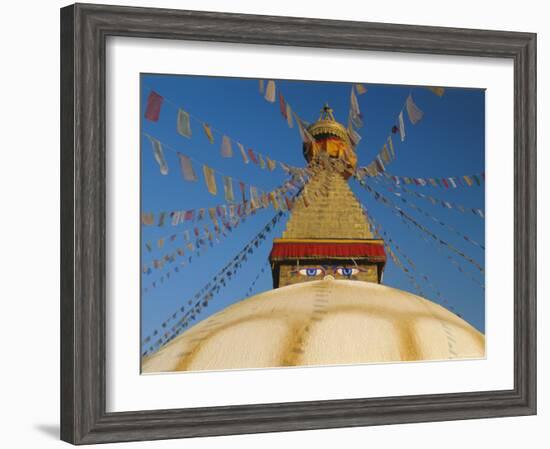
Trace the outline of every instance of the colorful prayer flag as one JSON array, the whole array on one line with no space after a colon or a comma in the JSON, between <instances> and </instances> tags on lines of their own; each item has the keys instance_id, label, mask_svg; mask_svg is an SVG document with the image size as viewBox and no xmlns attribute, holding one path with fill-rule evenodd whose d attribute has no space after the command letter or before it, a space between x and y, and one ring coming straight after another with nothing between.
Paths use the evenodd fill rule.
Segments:
<instances>
[{"instance_id":1,"label":"colorful prayer flag","mask_svg":"<svg viewBox=\"0 0 550 449\"><path fill-rule=\"evenodd\" d=\"M206 123L203 123L203 129L210 143L213 144L214 142L214 137L211 130L210 126Z\"/></svg>"},{"instance_id":2,"label":"colorful prayer flag","mask_svg":"<svg viewBox=\"0 0 550 449\"><path fill-rule=\"evenodd\" d=\"M206 185L208 190L212 195L216 195L217 194L217 190L214 170L206 165L203 165L203 172L205 180Z\"/></svg>"},{"instance_id":3,"label":"colorful prayer flag","mask_svg":"<svg viewBox=\"0 0 550 449\"><path fill-rule=\"evenodd\" d=\"M444 95L445 89L446 88L440 87L427 87L427 89L428 89L434 93L436 95L440 97Z\"/></svg>"},{"instance_id":4,"label":"colorful prayer flag","mask_svg":"<svg viewBox=\"0 0 550 449\"><path fill-rule=\"evenodd\" d=\"M262 156L262 154L258 153L259 164L261 169L265 169L266 165L264 160Z\"/></svg>"},{"instance_id":5,"label":"colorful prayer flag","mask_svg":"<svg viewBox=\"0 0 550 449\"><path fill-rule=\"evenodd\" d=\"M242 157L245 164L248 164L249 162L248 158L245 152L245 150L242 144L238 142L237 141L237 145L240 151Z\"/></svg>"},{"instance_id":6,"label":"colorful prayer flag","mask_svg":"<svg viewBox=\"0 0 550 449\"><path fill-rule=\"evenodd\" d=\"M362 116L360 111L358 101L355 92L354 88L352 86L350 97L350 116L353 123L358 128L363 126L362 120Z\"/></svg>"},{"instance_id":7,"label":"colorful prayer flag","mask_svg":"<svg viewBox=\"0 0 550 449\"><path fill-rule=\"evenodd\" d=\"M224 135L222 139L221 152L222 157L224 157L228 158L233 156L232 146L231 143L231 139L227 136Z\"/></svg>"},{"instance_id":8,"label":"colorful prayer flag","mask_svg":"<svg viewBox=\"0 0 550 449\"><path fill-rule=\"evenodd\" d=\"M279 103L281 115L286 119L287 119L287 110L285 101L283 96L282 93L279 93Z\"/></svg>"},{"instance_id":9,"label":"colorful prayer flag","mask_svg":"<svg viewBox=\"0 0 550 449\"><path fill-rule=\"evenodd\" d=\"M261 205L260 204L256 187L252 186L250 186L250 198L251 206L255 209L259 207Z\"/></svg>"},{"instance_id":10,"label":"colorful prayer flag","mask_svg":"<svg viewBox=\"0 0 550 449\"><path fill-rule=\"evenodd\" d=\"M275 170L276 166L276 162L272 160L268 157L266 155L267 165L268 169L271 171Z\"/></svg>"},{"instance_id":11,"label":"colorful prayer flag","mask_svg":"<svg viewBox=\"0 0 550 449\"><path fill-rule=\"evenodd\" d=\"M164 156L164 154L161 142L149 135L148 137L151 143L154 157L159 166L160 172L163 176L168 174L168 166Z\"/></svg>"},{"instance_id":12,"label":"colorful prayer flag","mask_svg":"<svg viewBox=\"0 0 550 449\"><path fill-rule=\"evenodd\" d=\"M392 158L393 159L395 159L395 152L391 135L389 135L387 139L387 141Z\"/></svg>"},{"instance_id":13,"label":"colorful prayer flag","mask_svg":"<svg viewBox=\"0 0 550 449\"><path fill-rule=\"evenodd\" d=\"M422 119L423 115L423 113L414 102L411 94L408 95L406 102L406 108L408 115L409 119L413 125L415 125Z\"/></svg>"},{"instance_id":14,"label":"colorful prayer flag","mask_svg":"<svg viewBox=\"0 0 550 449\"><path fill-rule=\"evenodd\" d=\"M181 170L183 178L187 181L197 181L198 179L197 175L196 175L192 166L191 159L185 155L178 152L177 154L179 158Z\"/></svg>"},{"instance_id":15,"label":"colorful prayer flag","mask_svg":"<svg viewBox=\"0 0 550 449\"><path fill-rule=\"evenodd\" d=\"M275 83L273 80L269 80L266 87L265 91L265 95L264 97L267 101L272 103L275 102L276 94L276 88Z\"/></svg>"},{"instance_id":16,"label":"colorful prayer flag","mask_svg":"<svg viewBox=\"0 0 550 449\"><path fill-rule=\"evenodd\" d=\"M400 133L400 136L402 143L405 139L405 135L406 136L403 117L403 112L402 110L399 114L398 118L399 122L399 127L398 129Z\"/></svg>"},{"instance_id":17,"label":"colorful prayer flag","mask_svg":"<svg viewBox=\"0 0 550 449\"><path fill-rule=\"evenodd\" d=\"M251 148L249 149L248 150L248 154L253 163L258 164L258 161L254 152Z\"/></svg>"},{"instance_id":18,"label":"colorful prayer flag","mask_svg":"<svg viewBox=\"0 0 550 449\"><path fill-rule=\"evenodd\" d=\"M178 111L177 122L177 130L179 134L185 137L190 138L192 135L190 124L190 117L187 112L180 108Z\"/></svg>"},{"instance_id":19,"label":"colorful prayer flag","mask_svg":"<svg viewBox=\"0 0 550 449\"><path fill-rule=\"evenodd\" d=\"M145 114L145 118L150 121L155 122L159 121L160 112L163 101L163 97L154 91L151 91L148 97L147 102Z\"/></svg>"},{"instance_id":20,"label":"colorful prayer flag","mask_svg":"<svg viewBox=\"0 0 550 449\"><path fill-rule=\"evenodd\" d=\"M223 176L223 180L225 199L229 202L233 202L234 200L233 185L232 178L227 176Z\"/></svg>"},{"instance_id":21,"label":"colorful prayer flag","mask_svg":"<svg viewBox=\"0 0 550 449\"><path fill-rule=\"evenodd\" d=\"M286 107L286 112L287 124L289 128L293 128L293 113L289 104L287 102Z\"/></svg>"},{"instance_id":22,"label":"colorful prayer flag","mask_svg":"<svg viewBox=\"0 0 550 449\"><path fill-rule=\"evenodd\" d=\"M386 144L385 143L380 153L380 155L382 159L385 164L389 164L391 161L391 157Z\"/></svg>"},{"instance_id":23,"label":"colorful prayer flag","mask_svg":"<svg viewBox=\"0 0 550 449\"><path fill-rule=\"evenodd\" d=\"M242 202L245 203L246 201L245 184L241 181L239 181L239 185L242 197Z\"/></svg>"},{"instance_id":24,"label":"colorful prayer flag","mask_svg":"<svg viewBox=\"0 0 550 449\"><path fill-rule=\"evenodd\" d=\"M262 79L260 79L258 80L259 84L259 92L262 96L264 93L264 80Z\"/></svg>"},{"instance_id":25,"label":"colorful prayer flag","mask_svg":"<svg viewBox=\"0 0 550 449\"><path fill-rule=\"evenodd\" d=\"M355 87L358 94L361 95L367 92L367 88L362 84L355 84Z\"/></svg>"}]
</instances>

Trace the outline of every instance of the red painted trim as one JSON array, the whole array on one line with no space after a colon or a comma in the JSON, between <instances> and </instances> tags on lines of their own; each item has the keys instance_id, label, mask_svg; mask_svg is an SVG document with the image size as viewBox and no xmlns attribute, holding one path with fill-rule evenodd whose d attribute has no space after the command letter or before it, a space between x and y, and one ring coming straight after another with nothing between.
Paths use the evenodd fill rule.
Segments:
<instances>
[{"instance_id":1,"label":"red painted trim","mask_svg":"<svg viewBox=\"0 0 550 449\"><path fill-rule=\"evenodd\" d=\"M384 247L383 245L371 243L345 242L274 242L270 256L270 260L290 258L313 257L336 257L340 258L344 257L355 258L371 258L377 261L385 262L386 258Z\"/></svg>"}]
</instances>

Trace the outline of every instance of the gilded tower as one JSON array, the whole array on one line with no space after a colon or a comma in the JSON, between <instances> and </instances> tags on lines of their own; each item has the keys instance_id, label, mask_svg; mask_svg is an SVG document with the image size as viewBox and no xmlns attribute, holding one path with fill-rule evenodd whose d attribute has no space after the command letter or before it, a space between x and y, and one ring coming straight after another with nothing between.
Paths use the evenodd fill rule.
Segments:
<instances>
[{"instance_id":1,"label":"gilded tower","mask_svg":"<svg viewBox=\"0 0 550 449\"><path fill-rule=\"evenodd\" d=\"M275 288L298 283L322 279L328 276L338 279L356 280L380 283L386 259L382 240L373 238L368 221L361 206L348 184L348 179L355 170L357 159L352 141L345 127L335 120L332 109L327 105L322 110L319 119L305 130L310 141L303 144L303 154L309 165L311 177L304 187L295 204L282 237L274 240L270 258Z\"/></svg>"}]
</instances>

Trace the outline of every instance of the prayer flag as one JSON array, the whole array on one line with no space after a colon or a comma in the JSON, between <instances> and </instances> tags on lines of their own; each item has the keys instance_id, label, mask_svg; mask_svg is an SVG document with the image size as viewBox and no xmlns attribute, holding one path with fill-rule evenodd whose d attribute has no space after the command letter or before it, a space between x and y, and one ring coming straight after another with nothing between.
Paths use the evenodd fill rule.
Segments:
<instances>
[{"instance_id":1,"label":"prayer flag","mask_svg":"<svg viewBox=\"0 0 550 449\"><path fill-rule=\"evenodd\" d=\"M222 139L221 152L222 157L224 157L228 158L233 156L232 146L231 143L231 139L227 136L224 135Z\"/></svg>"},{"instance_id":2,"label":"prayer flag","mask_svg":"<svg viewBox=\"0 0 550 449\"><path fill-rule=\"evenodd\" d=\"M400 133L400 136L402 143L405 139L405 135L406 137L405 130L403 116L403 111L401 111L398 117L399 123L399 127L398 129Z\"/></svg>"},{"instance_id":3,"label":"prayer flag","mask_svg":"<svg viewBox=\"0 0 550 449\"><path fill-rule=\"evenodd\" d=\"M262 79L260 79L258 80L259 84L259 93L263 95L264 91L264 80Z\"/></svg>"},{"instance_id":4,"label":"prayer flag","mask_svg":"<svg viewBox=\"0 0 550 449\"><path fill-rule=\"evenodd\" d=\"M276 166L276 162L272 160L268 157L266 155L267 165L268 169L271 171L275 170Z\"/></svg>"},{"instance_id":5,"label":"prayer flag","mask_svg":"<svg viewBox=\"0 0 550 449\"><path fill-rule=\"evenodd\" d=\"M465 175L464 177L463 175L463 178L469 187L471 187L473 185L473 181L469 178L471 177Z\"/></svg>"},{"instance_id":6,"label":"prayer flag","mask_svg":"<svg viewBox=\"0 0 550 449\"><path fill-rule=\"evenodd\" d=\"M411 94L408 95L406 102L406 108L409 118L409 119L413 125L417 124L422 118L423 117L423 113L414 102Z\"/></svg>"},{"instance_id":7,"label":"prayer flag","mask_svg":"<svg viewBox=\"0 0 550 449\"><path fill-rule=\"evenodd\" d=\"M172 217L172 225L175 226L179 224L181 213L180 211L175 211L171 213Z\"/></svg>"},{"instance_id":8,"label":"prayer flag","mask_svg":"<svg viewBox=\"0 0 550 449\"><path fill-rule=\"evenodd\" d=\"M248 150L248 154L253 163L258 164L258 161L255 154L251 148L249 149Z\"/></svg>"},{"instance_id":9,"label":"prayer flag","mask_svg":"<svg viewBox=\"0 0 550 449\"><path fill-rule=\"evenodd\" d=\"M275 102L276 94L276 88L275 83L273 80L269 80L266 87L265 91L265 95L264 97L267 101L272 103Z\"/></svg>"},{"instance_id":10,"label":"prayer flag","mask_svg":"<svg viewBox=\"0 0 550 449\"><path fill-rule=\"evenodd\" d=\"M362 84L355 84L355 87L358 94L361 95L367 92L367 88Z\"/></svg>"},{"instance_id":11,"label":"prayer flag","mask_svg":"<svg viewBox=\"0 0 550 449\"><path fill-rule=\"evenodd\" d=\"M185 155L178 152L177 154L179 158L181 170L183 178L187 181L197 181L198 179L197 175L196 175L192 166L191 159Z\"/></svg>"},{"instance_id":12,"label":"prayer flag","mask_svg":"<svg viewBox=\"0 0 550 449\"><path fill-rule=\"evenodd\" d=\"M192 221L194 217L194 210L192 209L193 210L188 210L184 212L184 220L187 221Z\"/></svg>"},{"instance_id":13,"label":"prayer flag","mask_svg":"<svg viewBox=\"0 0 550 449\"><path fill-rule=\"evenodd\" d=\"M165 212L161 212L159 215L159 217L158 226L160 227L164 226L164 222L166 213Z\"/></svg>"},{"instance_id":14,"label":"prayer flag","mask_svg":"<svg viewBox=\"0 0 550 449\"><path fill-rule=\"evenodd\" d=\"M269 195L271 201L275 210L279 210L279 205L278 203L274 192L270 192Z\"/></svg>"},{"instance_id":15,"label":"prayer flag","mask_svg":"<svg viewBox=\"0 0 550 449\"><path fill-rule=\"evenodd\" d=\"M209 215L212 221L215 223L217 222L216 213L216 208L212 207L210 208L209 209Z\"/></svg>"},{"instance_id":16,"label":"prayer flag","mask_svg":"<svg viewBox=\"0 0 550 449\"><path fill-rule=\"evenodd\" d=\"M293 117L293 113L289 104L287 102L286 107L286 113L287 123L289 128L293 128L293 120L292 115Z\"/></svg>"},{"instance_id":17,"label":"prayer flag","mask_svg":"<svg viewBox=\"0 0 550 449\"><path fill-rule=\"evenodd\" d=\"M295 114L294 114L300 135L303 142L308 143L313 143L314 141L313 137L310 134L305 128L304 124L300 118Z\"/></svg>"},{"instance_id":18,"label":"prayer flag","mask_svg":"<svg viewBox=\"0 0 550 449\"><path fill-rule=\"evenodd\" d=\"M254 186L250 186L250 198L251 206L255 209L261 206L260 205L260 204L256 187Z\"/></svg>"},{"instance_id":19,"label":"prayer flag","mask_svg":"<svg viewBox=\"0 0 550 449\"><path fill-rule=\"evenodd\" d=\"M393 160L394 158L395 160L395 153L393 143L391 136L390 134L387 139L387 140L389 147L390 152Z\"/></svg>"},{"instance_id":20,"label":"prayer flag","mask_svg":"<svg viewBox=\"0 0 550 449\"><path fill-rule=\"evenodd\" d=\"M217 190L214 170L206 165L203 165L203 172L205 180L206 185L208 190L212 195L216 195L217 194Z\"/></svg>"},{"instance_id":21,"label":"prayer flag","mask_svg":"<svg viewBox=\"0 0 550 449\"><path fill-rule=\"evenodd\" d=\"M248 158L245 152L245 150L242 144L238 142L237 141L237 145L240 151L242 157L245 164L248 164L249 162Z\"/></svg>"},{"instance_id":22,"label":"prayer flag","mask_svg":"<svg viewBox=\"0 0 550 449\"><path fill-rule=\"evenodd\" d=\"M380 155L382 159L385 164L389 164L391 161L391 157L386 144L385 143L380 153Z\"/></svg>"},{"instance_id":23,"label":"prayer flag","mask_svg":"<svg viewBox=\"0 0 550 449\"><path fill-rule=\"evenodd\" d=\"M362 120L362 116L359 107L359 106L358 102L353 86L351 90L350 101L350 109L351 119L356 127L362 127L363 125Z\"/></svg>"},{"instance_id":24,"label":"prayer flag","mask_svg":"<svg viewBox=\"0 0 550 449\"><path fill-rule=\"evenodd\" d=\"M224 189L225 197L226 201L231 202L235 201L234 200L233 185L232 178L224 175L223 180Z\"/></svg>"},{"instance_id":25,"label":"prayer flag","mask_svg":"<svg viewBox=\"0 0 550 449\"><path fill-rule=\"evenodd\" d=\"M451 178L448 178L449 183L451 184L453 188L457 188L456 182L455 182L454 178L450 177Z\"/></svg>"},{"instance_id":26,"label":"prayer flag","mask_svg":"<svg viewBox=\"0 0 550 449\"><path fill-rule=\"evenodd\" d=\"M190 138L192 134L190 123L190 117L187 112L180 108L178 111L177 122L177 130L179 134L185 137Z\"/></svg>"},{"instance_id":27,"label":"prayer flag","mask_svg":"<svg viewBox=\"0 0 550 449\"><path fill-rule=\"evenodd\" d=\"M286 119L287 119L287 110L285 101L283 96L280 92L279 95L279 103L281 115Z\"/></svg>"},{"instance_id":28,"label":"prayer flag","mask_svg":"<svg viewBox=\"0 0 550 449\"><path fill-rule=\"evenodd\" d=\"M259 152L258 154L259 164L261 169L265 169L266 165L264 160L261 154Z\"/></svg>"},{"instance_id":29,"label":"prayer flag","mask_svg":"<svg viewBox=\"0 0 550 449\"><path fill-rule=\"evenodd\" d=\"M436 95L440 97L444 95L445 89L446 88L440 87L426 87Z\"/></svg>"},{"instance_id":30,"label":"prayer flag","mask_svg":"<svg viewBox=\"0 0 550 449\"><path fill-rule=\"evenodd\" d=\"M148 97L147 102L145 114L145 118L150 121L155 122L159 121L160 112L163 101L163 97L154 91L151 91Z\"/></svg>"},{"instance_id":31,"label":"prayer flag","mask_svg":"<svg viewBox=\"0 0 550 449\"><path fill-rule=\"evenodd\" d=\"M154 138L150 136L148 137L151 143L154 157L156 161L159 165L160 172L163 176L168 174L168 166L164 156L164 154L161 142Z\"/></svg>"},{"instance_id":32,"label":"prayer flag","mask_svg":"<svg viewBox=\"0 0 550 449\"><path fill-rule=\"evenodd\" d=\"M246 201L245 184L241 181L239 181L239 186L241 193L242 198L242 202L245 203Z\"/></svg>"},{"instance_id":33,"label":"prayer flag","mask_svg":"<svg viewBox=\"0 0 550 449\"><path fill-rule=\"evenodd\" d=\"M206 123L203 123L203 129L210 143L213 144L214 142L214 137L211 130L210 126Z\"/></svg>"}]
</instances>

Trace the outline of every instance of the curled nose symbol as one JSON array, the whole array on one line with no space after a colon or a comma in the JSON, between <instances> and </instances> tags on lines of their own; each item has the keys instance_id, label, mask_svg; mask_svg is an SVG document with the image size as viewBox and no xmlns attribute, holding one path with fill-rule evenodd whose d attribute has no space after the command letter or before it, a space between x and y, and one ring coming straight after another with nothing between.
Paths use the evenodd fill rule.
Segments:
<instances>
[{"instance_id":1,"label":"curled nose symbol","mask_svg":"<svg viewBox=\"0 0 550 449\"><path fill-rule=\"evenodd\" d=\"M323 280L334 280L334 277L331 275L328 275L324 276Z\"/></svg>"}]
</instances>

